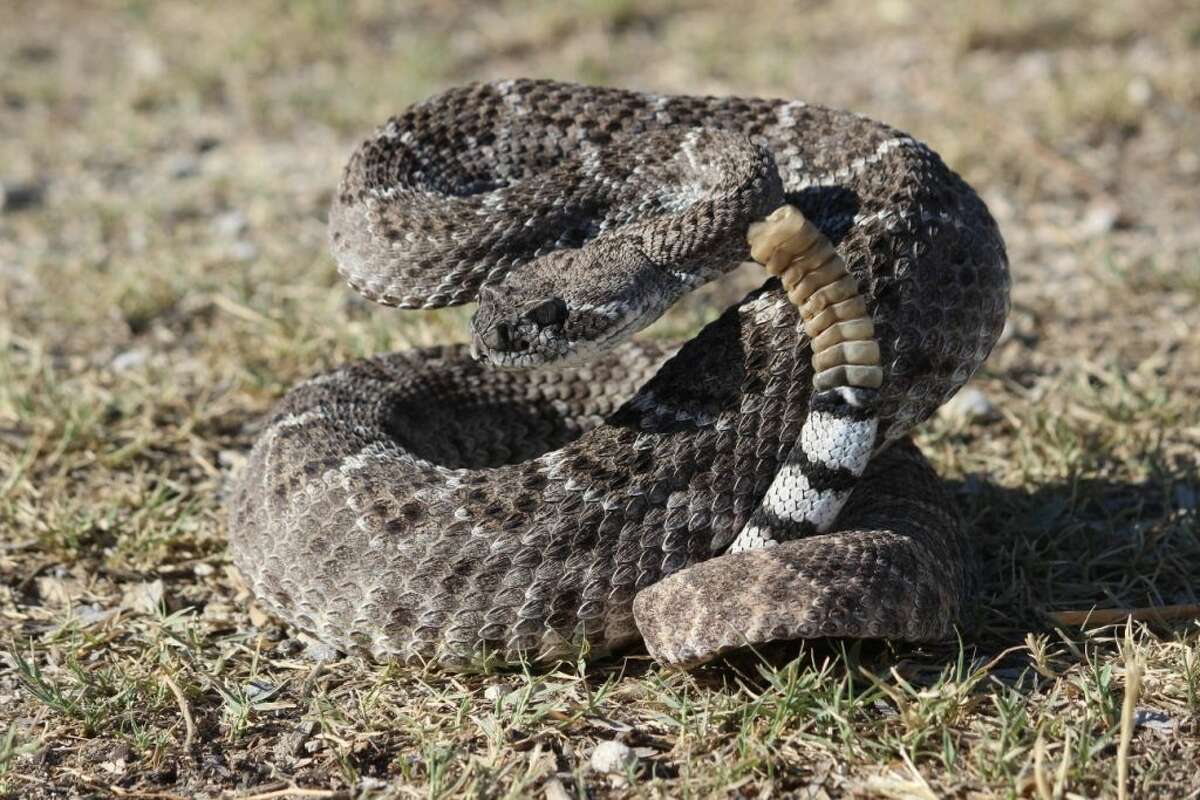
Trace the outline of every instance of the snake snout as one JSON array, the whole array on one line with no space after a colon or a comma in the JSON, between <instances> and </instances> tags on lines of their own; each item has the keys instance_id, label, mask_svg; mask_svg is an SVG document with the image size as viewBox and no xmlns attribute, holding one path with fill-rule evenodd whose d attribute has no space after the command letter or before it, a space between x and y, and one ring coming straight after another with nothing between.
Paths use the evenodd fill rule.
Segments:
<instances>
[{"instance_id":1,"label":"snake snout","mask_svg":"<svg viewBox=\"0 0 1200 800\"><path fill-rule=\"evenodd\" d=\"M565 298L557 292L540 289L531 291L526 286L482 286L479 291L479 306L472 320L472 336L471 349L475 358L497 366L524 367L559 361L570 352L569 333L566 326L573 314Z\"/></svg>"},{"instance_id":2,"label":"snake snout","mask_svg":"<svg viewBox=\"0 0 1200 800\"><path fill-rule=\"evenodd\" d=\"M548 333L550 329L561 330L569 315L569 310L564 299L557 297L551 297L534 305L523 312L516 319L498 319L481 332L479 338L484 345L491 350L501 352L524 352L531 348L531 341Z\"/></svg>"}]
</instances>

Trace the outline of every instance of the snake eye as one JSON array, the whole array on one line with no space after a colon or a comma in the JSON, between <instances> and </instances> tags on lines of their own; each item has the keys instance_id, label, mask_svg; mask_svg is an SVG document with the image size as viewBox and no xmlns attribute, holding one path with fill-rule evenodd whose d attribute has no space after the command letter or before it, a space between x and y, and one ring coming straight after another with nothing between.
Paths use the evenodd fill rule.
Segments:
<instances>
[{"instance_id":1,"label":"snake eye","mask_svg":"<svg viewBox=\"0 0 1200 800\"><path fill-rule=\"evenodd\" d=\"M569 312L564 299L553 297L527 310L524 315L539 326L545 326L561 324L567 319Z\"/></svg>"}]
</instances>

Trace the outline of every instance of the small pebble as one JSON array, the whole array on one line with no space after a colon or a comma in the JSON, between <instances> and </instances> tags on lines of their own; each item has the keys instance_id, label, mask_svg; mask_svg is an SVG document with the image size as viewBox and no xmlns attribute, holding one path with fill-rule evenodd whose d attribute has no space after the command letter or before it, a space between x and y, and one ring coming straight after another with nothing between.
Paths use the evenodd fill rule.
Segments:
<instances>
[{"instance_id":1,"label":"small pebble","mask_svg":"<svg viewBox=\"0 0 1200 800\"><path fill-rule=\"evenodd\" d=\"M104 622L116 615L118 609L104 609L94 604L89 604L74 607L74 612L76 616L76 620L81 627L87 627L95 624Z\"/></svg>"},{"instance_id":2,"label":"small pebble","mask_svg":"<svg viewBox=\"0 0 1200 800\"><path fill-rule=\"evenodd\" d=\"M1176 726L1175 720L1171 718L1169 714L1161 710L1147 707L1136 707L1133 721L1135 727L1145 727L1160 733L1169 734L1174 733Z\"/></svg>"},{"instance_id":3,"label":"small pebble","mask_svg":"<svg viewBox=\"0 0 1200 800\"><path fill-rule=\"evenodd\" d=\"M570 800L571 795L567 791L562 782L555 777L551 777L545 781L544 790L546 800Z\"/></svg>"},{"instance_id":4,"label":"small pebble","mask_svg":"<svg viewBox=\"0 0 1200 800\"><path fill-rule=\"evenodd\" d=\"M122 372L137 367L146 361L148 356L147 352L143 350L131 350L120 353L111 360L110 365L113 370L117 372Z\"/></svg>"},{"instance_id":5,"label":"small pebble","mask_svg":"<svg viewBox=\"0 0 1200 800\"><path fill-rule=\"evenodd\" d=\"M257 702L264 701L272 696L279 691L279 687L266 681L258 680L254 680L242 685L242 691L247 700L251 702Z\"/></svg>"},{"instance_id":6,"label":"small pebble","mask_svg":"<svg viewBox=\"0 0 1200 800\"><path fill-rule=\"evenodd\" d=\"M229 449L225 449L218 452L217 460L220 465L228 469L235 469L241 466L245 462L247 453Z\"/></svg>"},{"instance_id":7,"label":"small pebble","mask_svg":"<svg viewBox=\"0 0 1200 800\"><path fill-rule=\"evenodd\" d=\"M126 54L131 71L140 78L147 79L158 79L167 71L166 63L161 51L147 43L135 44L127 49Z\"/></svg>"},{"instance_id":8,"label":"small pebble","mask_svg":"<svg viewBox=\"0 0 1200 800\"><path fill-rule=\"evenodd\" d=\"M957 421L966 422L984 422L997 418L997 410L993 402L980 390L974 387L965 387L941 408L940 414Z\"/></svg>"},{"instance_id":9,"label":"small pebble","mask_svg":"<svg viewBox=\"0 0 1200 800\"><path fill-rule=\"evenodd\" d=\"M307 637L301 637L305 644L305 657L310 660L318 662L330 662L336 660L339 656L337 649L331 646Z\"/></svg>"},{"instance_id":10,"label":"small pebble","mask_svg":"<svg viewBox=\"0 0 1200 800\"><path fill-rule=\"evenodd\" d=\"M185 153L181 153L170 157L166 160L165 167L167 174L172 178L178 180L194 177L199 173L201 165L200 160L193 155Z\"/></svg>"},{"instance_id":11,"label":"small pebble","mask_svg":"<svg viewBox=\"0 0 1200 800\"><path fill-rule=\"evenodd\" d=\"M259 255L259 249L254 243L246 241L235 241L229 248L228 252L231 259L235 261L245 262L254 260Z\"/></svg>"},{"instance_id":12,"label":"small pebble","mask_svg":"<svg viewBox=\"0 0 1200 800\"><path fill-rule=\"evenodd\" d=\"M244 233L249 228L249 223L245 213L235 209L218 215L212 220L211 229L215 235L228 239L233 239Z\"/></svg>"},{"instance_id":13,"label":"small pebble","mask_svg":"<svg viewBox=\"0 0 1200 800\"><path fill-rule=\"evenodd\" d=\"M1144 107L1148 105L1153 98L1154 92L1153 84L1144 76L1137 76L1128 83L1126 89L1126 93L1130 102L1139 107Z\"/></svg>"},{"instance_id":14,"label":"small pebble","mask_svg":"<svg viewBox=\"0 0 1200 800\"><path fill-rule=\"evenodd\" d=\"M273 651L274 655L283 658L290 658L296 656L304 650L304 644L299 640L292 638L282 638L275 646Z\"/></svg>"},{"instance_id":15,"label":"small pebble","mask_svg":"<svg viewBox=\"0 0 1200 800\"><path fill-rule=\"evenodd\" d=\"M1121 216L1121 208L1114 203L1110 202L1099 202L1091 205L1084 214L1078 226L1079 235L1085 238L1097 237L1110 232L1117 226Z\"/></svg>"},{"instance_id":16,"label":"small pebble","mask_svg":"<svg viewBox=\"0 0 1200 800\"><path fill-rule=\"evenodd\" d=\"M629 746L617 741L606 741L598 744L591 755L590 764L594 771L602 773L624 773L628 768L636 765L638 760L636 753Z\"/></svg>"},{"instance_id":17,"label":"small pebble","mask_svg":"<svg viewBox=\"0 0 1200 800\"><path fill-rule=\"evenodd\" d=\"M372 796L377 793L382 793L389 785L388 781L381 779L368 776L360 778L356 788L357 791L355 796L361 796L363 797Z\"/></svg>"}]
</instances>

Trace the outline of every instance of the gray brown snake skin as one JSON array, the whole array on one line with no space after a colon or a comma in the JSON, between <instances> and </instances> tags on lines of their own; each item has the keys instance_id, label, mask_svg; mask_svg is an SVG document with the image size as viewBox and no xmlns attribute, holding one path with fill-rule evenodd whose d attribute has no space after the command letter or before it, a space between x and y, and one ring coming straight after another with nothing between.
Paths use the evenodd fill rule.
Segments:
<instances>
[{"instance_id":1,"label":"gray brown snake skin","mask_svg":"<svg viewBox=\"0 0 1200 800\"><path fill-rule=\"evenodd\" d=\"M853 114L784 100L672 96L536 81L509 81L451 89L390 120L351 157L331 209L331 244L343 275L367 298L406 309L485 301L475 319L475 346L495 362L529 369L500 369L474 360L465 346L438 347L360 360L295 387L277 406L234 485L230 522L233 560L265 607L321 641L370 656L467 668L480 663L607 653L643 639L653 657L687 667L731 648L778 639L834 636L929 640L948 638L971 596L973 550L939 480L906 434L965 383L991 351L1007 314L1009 279L1003 240L981 200L932 150L897 130ZM765 514L779 545L727 554L783 469L810 413L813 355L798 312L774 277L671 354L657 345L624 341L685 292L748 259L747 227L786 201L800 209L834 244L867 300L883 359L875 456L860 480L810 462L800 465L815 490L853 492L826 532ZM559 302L511 317L524 298L544 296Z\"/></svg>"}]
</instances>

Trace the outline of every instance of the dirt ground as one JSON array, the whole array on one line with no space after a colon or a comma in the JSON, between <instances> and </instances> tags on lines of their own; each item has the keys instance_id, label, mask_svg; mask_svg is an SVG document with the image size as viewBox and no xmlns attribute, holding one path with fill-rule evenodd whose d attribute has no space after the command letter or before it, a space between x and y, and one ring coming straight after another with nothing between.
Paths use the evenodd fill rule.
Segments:
<instances>
[{"instance_id":1,"label":"dirt ground","mask_svg":"<svg viewBox=\"0 0 1200 800\"><path fill-rule=\"evenodd\" d=\"M0 45L0 792L5 797L815 797L1200 797L1200 477L1200 80L1200 6L1186 1L946 3L886 0L859 3L588 0L584 2L188 2L4 0ZM971 634L957 646L921 647L845 642L791 643L683 675L656 668L644 655L547 669L459 677L320 655L251 604L228 563L220 492L273 401L303 377L361 355L464 338L467 310L401 313L368 305L341 283L325 245L325 212L343 161L376 124L408 103L458 82L525 74L672 92L780 95L856 110L900 126L930 143L983 194L1006 235L1015 282L1011 323L981 375L919 435L976 534L986 565L982 602ZM686 301L646 335L685 337L761 277L744 271ZM592 768L593 748L615 740L631 758L615 773ZM1113 624L1084 627L1064 612L1112 609ZM1130 623L1125 611L1172 608Z\"/></svg>"}]
</instances>

